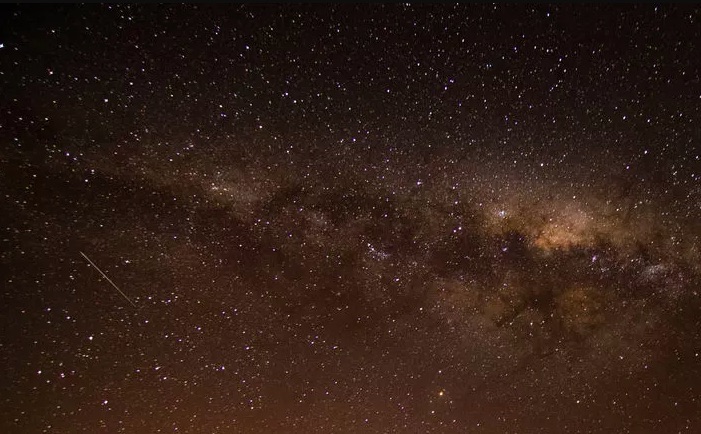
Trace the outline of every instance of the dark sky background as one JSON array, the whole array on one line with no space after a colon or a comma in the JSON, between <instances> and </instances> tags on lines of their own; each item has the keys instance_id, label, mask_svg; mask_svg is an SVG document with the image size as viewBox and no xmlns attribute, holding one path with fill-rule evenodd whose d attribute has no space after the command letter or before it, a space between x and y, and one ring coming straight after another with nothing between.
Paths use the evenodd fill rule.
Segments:
<instances>
[{"instance_id":1,"label":"dark sky background","mask_svg":"<svg viewBox=\"0 0 701 434\"><path fill-rule=\"evenodd\" d=\"M0 432L49 432L452 433L692 433L701 431L701 12L697 6L396 5L3 6L0 12L0 316Z\"/></svg>"}]
</instances>

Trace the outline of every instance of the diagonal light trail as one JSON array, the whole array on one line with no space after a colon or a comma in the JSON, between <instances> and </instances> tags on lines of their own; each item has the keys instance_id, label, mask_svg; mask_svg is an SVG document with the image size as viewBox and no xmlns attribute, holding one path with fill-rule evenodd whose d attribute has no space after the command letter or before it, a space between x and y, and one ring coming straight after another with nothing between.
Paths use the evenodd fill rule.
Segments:
<instances>
[{"instance_id":1,"label":"diagonal light trail","mask_svg":"<svg viewBox=\"0 0 701 434\"><path fill-rule=\"evenodd\" d=\"M136 308L138 307L129 299L125 293L120 290L117 286L99 267L85 254L81 251L80 254L99 272L117 291L131 304Z\"/></svg>"}]
</instances>

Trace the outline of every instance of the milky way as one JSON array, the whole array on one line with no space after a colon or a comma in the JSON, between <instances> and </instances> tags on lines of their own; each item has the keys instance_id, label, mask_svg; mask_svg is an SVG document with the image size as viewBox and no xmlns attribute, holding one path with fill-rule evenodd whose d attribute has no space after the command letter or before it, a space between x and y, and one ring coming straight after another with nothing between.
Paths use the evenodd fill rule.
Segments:
<instances>
[{"instance_id":1,"label":"milky way","mask_svg":"<svg viewBox=\"0 0 701 434\"><path fill-rule=\"evenodd\" d=\"M658 6L590 7L478 5L253 6L10 6L0 13L0 182L2 243L1 430L5 432L478 432L698 432L701 428L701 116L701 15L698 8Z\"/></svg>"}]
</instances>

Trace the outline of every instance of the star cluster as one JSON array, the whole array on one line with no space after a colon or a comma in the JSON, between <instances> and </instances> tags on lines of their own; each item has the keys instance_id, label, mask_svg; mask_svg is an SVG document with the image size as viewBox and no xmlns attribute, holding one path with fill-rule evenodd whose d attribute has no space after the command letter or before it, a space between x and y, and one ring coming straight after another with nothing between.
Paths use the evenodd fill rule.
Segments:
<instances>
[{"instance_id":1,"label":"star cluster","mask_svg":"<svg viewBox=\"0 0 701 434\"><path fill-rule=\"evenodd\" d=\"M701 427L701 89L699 70L701 19L698 7L666 6L392 5L253 5L181 6L91 5L4 7L0 24L0 155L2 306L0 425L3 432L671 432L697 432Z\"/></svg>"}]
</instances>

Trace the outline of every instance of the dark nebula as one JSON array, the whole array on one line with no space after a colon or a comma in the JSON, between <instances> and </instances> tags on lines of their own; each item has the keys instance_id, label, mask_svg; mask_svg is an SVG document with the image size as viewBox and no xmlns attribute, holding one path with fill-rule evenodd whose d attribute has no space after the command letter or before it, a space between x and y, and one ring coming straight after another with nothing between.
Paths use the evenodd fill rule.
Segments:
<instances>
[{"instance_id":1,"label":"dark nebula","mask_svg":"<svg viewBox=\"0 0 701 434\"><path fill-rule=\"evenodd\" d=\"M376 433L652 433L701 432L701 11L695 6L337 5L287 5L147 6L98 4L66 6L6 5L0 12L0 157L2 315L0 397L0 432Z\"/></svg>"}]
</instances>

